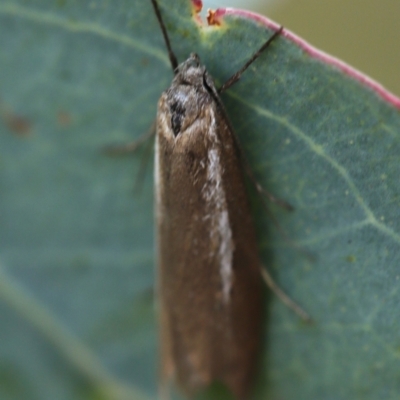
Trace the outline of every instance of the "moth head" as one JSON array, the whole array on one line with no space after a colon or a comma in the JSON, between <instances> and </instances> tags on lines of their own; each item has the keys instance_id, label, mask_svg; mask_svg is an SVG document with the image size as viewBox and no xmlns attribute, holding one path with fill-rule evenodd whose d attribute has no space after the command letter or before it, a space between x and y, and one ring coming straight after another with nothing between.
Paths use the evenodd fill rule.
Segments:
<instances>
[{"instance_id":1,"label":"moth head","mask_svg":"<svg viewBox=\"0 0 400 400\"><path fill-rule=\"evenodd\" d=\"M170 133L170 137L179 141L184 140L182 136L189 136L194 132L199 132L198 126L204 123L205 114L209 115L209 109L214 101L213 97L210 93L210 85L207 72L205 67L201 63L197 54L192 53L189 58L178 66L175 76L169 88L164 93L160 100L159 112L168 122L167 126Z\"/></svg>"},{"instance_id":2,"label":"moth head","mask_svg":"<svg viewBox=\"0 0 400 400\"><path fill-rule=\"evenodd\" d=\"M177 69L175 78L174 79L174 83L183 85L187 84L188 85L195 86L202 85L204 75L206 70L204 66L201 64L200 59L198 55L193 52L188 59L180 64Z\"/></svg>"}]
</instances>

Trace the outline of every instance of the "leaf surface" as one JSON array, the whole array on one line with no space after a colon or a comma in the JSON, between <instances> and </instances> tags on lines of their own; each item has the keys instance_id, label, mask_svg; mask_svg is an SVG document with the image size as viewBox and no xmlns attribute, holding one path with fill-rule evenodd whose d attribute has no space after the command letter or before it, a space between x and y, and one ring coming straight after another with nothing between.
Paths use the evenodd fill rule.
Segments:
<instances>
[{"instance_id":1,"label":"leaf surface","mask_svg":"<svg viewBox=\"0 0 400 400\"><path fill-rule=\"evenodd\" d=\"M149 1L98 1L2 0L0 4L0 273L0 399L137 399L157 397L157 334L152 294L154 283L153 185L149 169L139 194L133 190L144 151L133 157L107 158L101 152L102 146L134 140L148 129L155 117L158 96L169 85L172 75L162 37ZM255 397L273 399L396 399L400 390L400 327L399 294L400 192L399 188L400 116L394 102L384 100L376 91L327 62L321 62L291 40L281 37L246 71L241 80L222 97L253 172L264 187L296 207L292 214L271 206L272 213L292 241L316 256L313 262L285 240L261 206L260 199L251 192L262 260L282 287L311 314L316 323L307 327L272 295L268 300L263 364ZM162 10L179 62L196 50L219 86L237 70L272 32L251 17L225 16L221 27L201 28L194 22L190 3L184 0L161 1Z\"/></svg>"}]
</instances>

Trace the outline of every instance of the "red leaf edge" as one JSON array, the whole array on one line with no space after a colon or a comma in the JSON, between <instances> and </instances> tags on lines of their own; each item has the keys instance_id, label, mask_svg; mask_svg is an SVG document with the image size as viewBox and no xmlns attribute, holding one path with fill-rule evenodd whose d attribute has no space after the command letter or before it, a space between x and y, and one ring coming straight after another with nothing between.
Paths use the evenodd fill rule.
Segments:
<instances>
[{"instance_id":1,"label":"red leaf edge","mask_svg":"<svg viewBox=\"0 0 400 400\"><path fill-rule=\"evenodd\" d=\"M343 61L316 48L303 39L285 28L281 34L286 38L290 40L301 48L312 57L332 66L374 91L384 100L390 103L396 108L400 110L400 98L388 90L375 80L347 64ZM231 16L252 20L273 30L279 29L280 25L272 20L262 15L246 10L230 8L221 8L214 10L208 10L208 21L209 25L219 26L223 24L224 17ZM202 4L201 0L191 0L196 14L201 11Z\"/></svg>"}]
</instances>

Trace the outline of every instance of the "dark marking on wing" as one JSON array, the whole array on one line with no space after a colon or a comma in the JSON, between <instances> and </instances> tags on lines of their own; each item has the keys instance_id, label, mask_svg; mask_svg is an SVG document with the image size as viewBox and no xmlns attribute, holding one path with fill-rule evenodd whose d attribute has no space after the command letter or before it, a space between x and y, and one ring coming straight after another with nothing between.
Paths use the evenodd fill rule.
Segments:
<instances>
[{"instance_id":1,"label":"dark marking on wing","mask_svg":"<svg viewBox=\"0 0 400 400\"><path fill-rule=\"evenodd\" d=\"M176 136L180 133L182 124L182 121L185 116L186 109L185 108L181 102L175 101L175 102L171 104L170 109L172 114L171 119L171 125L175 136Z\"/></svg>"}]
</instances>

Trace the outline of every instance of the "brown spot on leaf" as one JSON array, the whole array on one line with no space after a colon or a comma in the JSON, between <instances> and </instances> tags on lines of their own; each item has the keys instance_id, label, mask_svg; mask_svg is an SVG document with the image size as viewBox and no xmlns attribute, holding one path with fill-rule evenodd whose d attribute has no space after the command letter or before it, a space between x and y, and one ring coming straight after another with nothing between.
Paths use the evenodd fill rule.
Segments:
<instances>
[{"instance_id":1,"label":"brown spot on leaf","mask_svg":"<svg viewBox=\"0 0 400 400\"><path fill-rule=\"evenodd\" d=\"M10 131L19 136L28 136L31 132L32 128L32 124L27 118L13 113L8 111L2 111L1 116L5 124Z\"/></svg>"},{"instance_id":2,"label":"brown spot on leaf","mask_svg":"<svg viewBox=\"0 0 400 400\"><path fill-rule=\"evenodd\" d=\"M16 114L13 110L6 105L0 100L0 117L3 121L7 128L13 133L19 136L23 137L28 136L31 132L32 128L32 124L29 119L21 115Z\"/></svg>"},{"instance_id":3,"label":"brown spot on leaf","mask_svg":"<svg viewBox=\"0 0 400 400\"><path fill-rule=\"evenodd\" d=\"M145 66L149 65L149 59L147 58L142 58L140 61L140 63L142 67L147 67Z\"/></svg>"},{"instance_id":4,"label":"brown spot on leaf","mask_svg":"<svg viewBox=\"0 0 400 400\"><path fill-rule=\"evenodd\" d=\"M213 10L209 9L207 13L207 21L209 26L221 26L222 24L220 13L218 10Z\"/></svg>"},{"instance_id":5,"label":"brown spot on leaf","mask_svg":"<svg viewBox=\"0 0 400 400\"><path fill-rule=\"evenodd\" d=\"M71 124L72 120L72 118L71 114L65 111L61 110L57 113L57 121L60 126L65 127Z\"/></svg>"}]
</instances>

